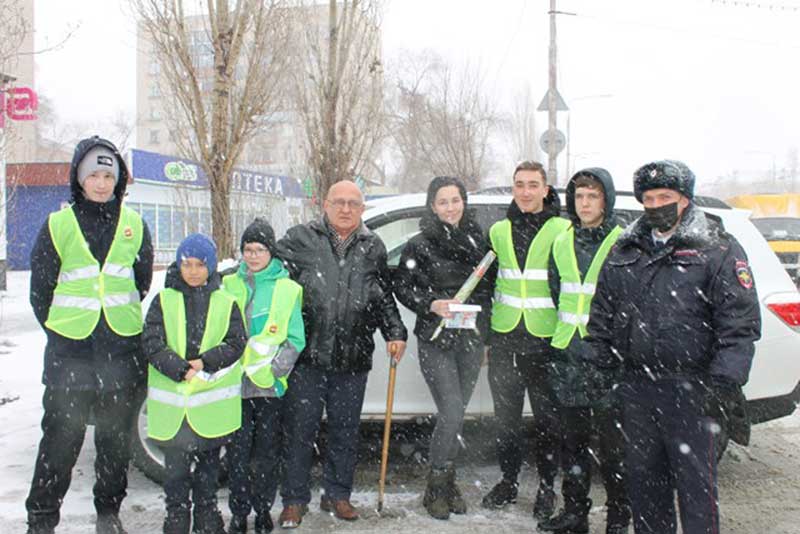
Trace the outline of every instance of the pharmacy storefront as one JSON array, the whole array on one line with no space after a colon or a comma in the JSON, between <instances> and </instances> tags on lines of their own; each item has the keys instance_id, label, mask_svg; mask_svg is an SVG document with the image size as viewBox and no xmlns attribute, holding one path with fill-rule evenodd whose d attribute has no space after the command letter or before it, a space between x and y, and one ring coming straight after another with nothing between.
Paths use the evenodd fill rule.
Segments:
<instances>
[{"instance_id":1,"label":"pharmacy storefront","mask_svg":"<svg viewBox=\"0 0 800 534\"><path fill-rule=\"evenodd\" d=\"M193 161L135 149L130 152L129 166L134 179L128 190L126 205L140 213L150 229L156 252L156 263L164 264L173 261L176 248L185 236L197 232L211 234L211 210L209 185L207 176L200 166ZM235 168L231 177L231 207L232 229L235 236L239 236L250 222L257 216L268 218L279 238L289 227L306 221L312 212L305 193L298 181L290 177L262 174Z\"/></svg>"}]
</instances>

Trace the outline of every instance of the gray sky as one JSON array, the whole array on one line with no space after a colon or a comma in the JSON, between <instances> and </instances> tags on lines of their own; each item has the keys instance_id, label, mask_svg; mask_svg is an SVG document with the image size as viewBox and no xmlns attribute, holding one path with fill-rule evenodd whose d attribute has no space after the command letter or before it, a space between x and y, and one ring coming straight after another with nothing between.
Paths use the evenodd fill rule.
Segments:
<instances>
[{"instance_id":1,"label":"gray sky","mask_svg":"<svg viewBox=\"0 0 800 534\"><path fill-rule=\"evenodd\" d=\"M800 145L800 11L771 10L762 6L787 6L800 9L800 0L727 1L695 0L559 0L557 8L577 15L558 17L559 90L571 108L571 151L575 158L574 167L601 165L612 171L619 186L629 188L632 171L647 160L669 157L687 161L702 182L737 168L754 170L785 166L789 149ZM384 48L388 60L400 49L432 49L454 63L479 65L486 75L494 101L507 108L515 92L528 83L538 102L547 88L548 0L390 0L384 18ZM112 116L117 110L135 113L135 26L123 0L36 0L37 45L41 48L63 36L67 27L79 27L63 49L39 56L36 88L52 99L62 121L93 121ZM566 114L559 115L559 128L566 129ZM547 124L544 112L538 116L541 131ZM566 166L561 156L558 170Z\"/></svg>"}]
</instances>

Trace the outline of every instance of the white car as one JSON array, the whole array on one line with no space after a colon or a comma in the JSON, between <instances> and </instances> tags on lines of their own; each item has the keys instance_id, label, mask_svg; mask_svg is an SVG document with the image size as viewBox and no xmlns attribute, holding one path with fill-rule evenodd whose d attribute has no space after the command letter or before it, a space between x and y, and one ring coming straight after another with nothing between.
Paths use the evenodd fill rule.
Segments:
<instances>
[{"instance_id":1,"label":"white car","mask_svg":"<svg viewBox=\"0 0 800 534\"><path fill-rule=\"evenodd\" d=\"M789 415L800 400L800 335L800 294L766 241L749 219L749 212L730 208L718 199L696 198L697 205L720 220L724 229L736 237L746 250L754 276L762 311L762 337L758 343L749 382L744 389L747 398L750 417L753 424ZM363 218L366 225L381 237L387 247L389 266L396 266L406 242L419 232L419 221L426 209L424 193L389 197L368 202ZM422 420L437 411L419 368L417 357L417 341L412 332L417 316L399 304L402 317L410 334L406 355L398 367L394 400L393 419ZM385 414L389 363L385 342L377 332L373 368L369 375L362 416L363 420L382 420ZM163 454L153 442L147 439L144 395L142 391L140 415L135 426L132 448L134 463L147 475L157 481L163 480ZM505 217L511 198L510 194L471 194L468 207L475 210L479 222L487 232L492 223ZM492 399L484 367L467 410L467 417L478 418L493 415ZM617 192L615 210L622 225L626 225L642 214L642 207L630 193ZM526 413L530 416L530 407L526 398ZM723 448L728 440L723 432Z\"/></svg>"},{"instance_id":2,"label":"white car","mask_svg":"<svg viewBox=\"0 0 800 534\"><path fill-rule=\"evenodd\" d=\"M704 211L719 219L724 229L737 238L747 253L754 276L762 313L762 337L756 344L756 351L749 382L744 388L752 424L790 415L800 399L800 294L764 238L749 219L749 212L731 208L715 198L699 197L696 202ZM419 232L418 222L425 210L425 194L414 194L369 201L364 216L365 224L381 237L386 246L390 265L396 266L405 243ZM393 415L398 418L414 418L434 413L436 409L420 371L417 360L417 339L411 334L405 356L398 368ZM385 411L388 365L384 342L378 333L362 417L368 419L383 418ZM509 194L470 194L468 206L474 210L480 223L487 232L490 225L504 217L512 198ZM467 411L468 416L492 416L493 406L485 369L483 369ZM631 193L617 192L615 208L621 225L625 226L642 214L643 209ZM416 316L400 304L401 313L408 330L412 332ZM560 199L564 207L563 191Z\"/></svg>"}]
</instances>

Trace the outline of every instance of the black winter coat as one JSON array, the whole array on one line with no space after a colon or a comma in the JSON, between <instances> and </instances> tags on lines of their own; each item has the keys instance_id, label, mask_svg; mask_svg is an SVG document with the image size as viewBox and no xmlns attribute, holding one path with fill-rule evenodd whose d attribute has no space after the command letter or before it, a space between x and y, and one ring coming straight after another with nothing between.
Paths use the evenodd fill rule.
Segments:
<instances>
[{"instance_id":1,"label":"black winter coat","mask_svg":"<svg viewBox=\"0 0 800 534\"><path fill-rule=\"evenodd\" d=\"M275 255L283 260L292 278L303 287L303 313L307 343L297 362L298 366L306 365L330 371L361 372L371 370L374 347L373 334L378 327L386 340L407 340L407 331L402 322L393 296L385 246L379 238L362 224L341 261L337 256L325 221L319 220L291 228L277 244Z\"/></svg>"},{"instance_id":2,"label":"black winter coat","mask_svg":"<svg viewBox=\"0 0 800 534\"><path fill-rule=\"evenodd\" d=\"M194 288L187 285L180 276L178 266L174 263L169 267L164 287L178 290L183 294L186 320L186 359L182 358L168 346L160 298L153 299L146 317L143 338L144 353L153 367L173 381L181 382L191 367L188 360L202 359L204 372L212 373L234 364L242 355L248 339L241 313L236 305L232 307L228 330L222 343L201 354L199 350L205 330L211 293L220 287L221 281L218 273L212 273L206 285ZM205 450L224 444L226 439L208 439L197 436L185 422L176 437L162 445L177 447L187 450Z\"/></svg>"},{"instance_id":3,"label":"black winter coat","mask_svg":"<svg viewBox=\"0 0 800 534\"><path fill-rule=\"evenodd\" d=\"M759 339L761 324L759 304L745 252L735 238L713 225L702 211L690 205L684 213L676 232L665 245L656 245L652 238L652 229L642 217L625 231L610 254L601 272L590 315L588 339L595 349L591 359L600 366L615 367L622 363L622 378L634 384L637 380L696 380L704 383L712 377L742 385L747 382L754 351L754 342Z\"/></svg>"},{"instance_id":4,"label":"black winter coat","mask_svg":"<svg viewBox=\"0 0 800 534\"><path fill-rule=\"evenodd\" d=\"M555 188L551 187L548 195L544 201L544 207L542 211L537 213L524 213L520 211L515 201L511 202L507 211L507 218L511 221L512 229L512 239L517 260L520 266L524 266L526 261L529 248L541 228L550 218L560 216L560 200ZM540 338L530 335L526 328L524 320L520 320L516 328L508 333L491 332L489 341L493 349L502 351L529 355L541 363L549 361L551 352L550 338ZM487 275L487 279L492 288L494 288L497 272L497 261Z\"/></svg>"},{"instance_id":5,"label":"black winter coat","mask_svg":"<svg viewBox=\"0 0 800 534\"><path fill-rule=\"evenodd\" d=\"M433 213L427 213L420 221L421 232L410 240L403 249L394 280L394 291L398 300L418 316L414 332L420 340L428 342L441 321L441 317L430 311L430 305L435 300L452 298L488 251L488 241L470 211L466 210L458 227L442 222ZM466 303L483 306L477 322L481 342L487 339L491 314L491 287L485 277L475 289ZM447 347L458 337L476 338L473 330L445 329L435 341L438 346Z\"/></svg>"},{"instance_id":6,"label":"black winter coat","mask_svg":"<svg viewBox=\"0 0 800 534\"><path fill-rule=\"evenodd\" d=\"M45 221L35 241L31 255L31 271L30 302L36 317L48 336L44 357L43 383L49 387L107 391L136 386L144 381L146 370L146 360L141 349L141 336L120 337L110 329L103 314L91 335L84 340L73 340L62 336L44 327L60 272L61 262L52 242L47 222ZM70 170L70 178L72 207L83 235L94 257L102 266L112 244L128 179L127 167L119 154L107 140L92 138L77 145ZM77 180L77 166L88 150L99 145L112 149L118 159L120 176L114 191L114 198L106 203L97 203L85 199ZM148 293L152 277L153 249L148 226L143 223L143 238L140 250L133 267L136 286L142 299Z\"/></svg>"},{"instance_id":7,"label":"black winter coat","mask_svg":"<svg viewBox=\"0 0 800 534\"><path fill-rule=\"evenodd\" d=\"M617 220L614 210L616 195L612 176L603 168L591 168L582 170L575 174L567 185L565 193L567 213L575 228L574 249L579 271L583 280L597 252L605 238L617 225ZM569 345L563 350L553 349L551 371L548 376L553 390L562 406L585 407L595 403L607 387L604 383L607 374L599 372L585 357L592 348L576 331ZM580 221L575 208L575 180L582 175L591 175L603 184L606 210L603 222L598 228L580 228ZM560 293L560 275L553 257L551 255L549 267L549 281L554 301L557 306Z\"/></svg>"}]
</instances>

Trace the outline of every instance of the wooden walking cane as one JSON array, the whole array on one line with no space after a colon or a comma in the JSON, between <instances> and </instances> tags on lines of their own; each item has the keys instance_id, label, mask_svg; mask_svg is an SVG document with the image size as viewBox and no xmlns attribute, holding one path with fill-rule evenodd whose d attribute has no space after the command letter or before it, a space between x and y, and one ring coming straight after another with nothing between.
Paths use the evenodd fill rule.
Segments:
<instances>
[{"instance_id":1,"label":"wooden walking cane","mask_svg":"<svg viewBox=\"0 0 800 534\"><path fill-rule=\"evenodd\" d=\"M386 411L385 415L380 472L379 487L377 510L380 513L383 507L383 501L388 460L388 454L390 438L391 422L395 384L397 366L397 362L393 356L390 356L390 364Z\"/></svg>"}]
</instances>

